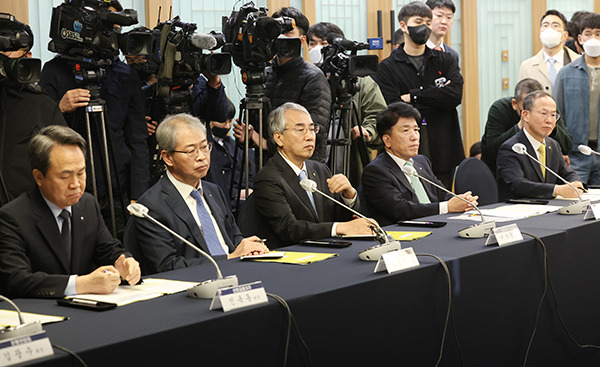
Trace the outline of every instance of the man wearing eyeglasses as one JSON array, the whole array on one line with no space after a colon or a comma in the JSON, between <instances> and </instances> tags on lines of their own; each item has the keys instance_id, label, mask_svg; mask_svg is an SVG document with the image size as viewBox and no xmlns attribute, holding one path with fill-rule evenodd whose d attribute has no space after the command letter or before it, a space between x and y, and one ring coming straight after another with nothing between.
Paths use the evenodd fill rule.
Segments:
<instances>
[{"instance_id":1,"label":"man wearing eyeglasses","mask_svg":"<svg viewBox=\"0 0 600 367\"><path fill-rule=\"evenodd\" d=\"M317 133L320 127L314 124L308 111L299 104L288 102L277 108L269 115L268 124L270 138L277 147L277 152L255 176L254 193L259 236L266 238L270 248L275 248L293 244L309 239L319 239L343 235L370 235L372 223L364 219L353 219L352 213L319 194L305 191L300 185L301 180L307 178L316 182L318 190L343 201L358 211L360 207L356 191L345 176L341 174L332 175L325 164L310 160L315 148Z\"/></svg>"},{"instance_id":2,"label":"man wearing eyeglasses","mask_svg":"<svg viewBox=\"0 0 600 367\"><path fill-rule=\"evenodd\" d=\"M563 178L570 182L582 192L583 185L579 177L566 163L562 156L560 146L557 141L549 137L554 128L559 117L554 99L551 95L543 91L536 91L528 94L523 101L523 109L521 116L523 123L523 129L506 141L500 148L497 160L497 172L500 199L512 198L552 198L558 196L569 198L575 198L579 196L568 184L558 184L559 179L538 163L527 156L516 153L511 148L517 143L524 144L529 154L540 161Z\"/></svg>"},{"instance_id":3,"label":"man wearing eyeglasses","mask_svg":"<svg viewBox=\"0 0 600 367\"><path fill-rule=\"evenodd\" d=\"M217 185L202 180L209 170L212 144L208 142L206 128L200 120L188 114L179 114L166 117L157 129L156 136L167 171L154 186L142 195L138 202L149 208L149 215L189 240L214 257L223 257L232 258L252 254L262 254L270 251L257 236L243 238L229 206L229 200ZM207 261L195 251L160 227L145 219L136 217L134 222L126 230L126 247L130 248L136 245L129 242L132 238L130 231L136 230L137 244L143 256L139 259L144 273L149 274L200 264Z\"/></svg>"}]
</instances>

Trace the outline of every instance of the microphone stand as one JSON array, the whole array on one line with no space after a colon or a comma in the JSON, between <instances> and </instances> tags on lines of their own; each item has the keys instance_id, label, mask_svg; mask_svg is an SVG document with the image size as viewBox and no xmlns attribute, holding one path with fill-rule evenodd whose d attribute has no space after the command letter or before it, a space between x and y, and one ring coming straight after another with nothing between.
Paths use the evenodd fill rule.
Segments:
<instances>
[{"instance_id":1,"label":"microphone stand","mask_svg":"<svg viewBox=\"0 0 600 367\"><path fill-rule=\"evenodd\" d=\"M148 208L138 203L133 203L128 206L127 209L136 216L142 218L146 218L158 225L196 251L209 260L215 268L217 273L217 279L207 280L194 286L187 291L188 296L192 298L208 299L212 299L215 295L218 289L227 287L238 286L238 280L236 275L231 275L224 278L220 269L214 259L208 254L175 232L158 221L148 214Z\"/></svg>"}]
</instances>

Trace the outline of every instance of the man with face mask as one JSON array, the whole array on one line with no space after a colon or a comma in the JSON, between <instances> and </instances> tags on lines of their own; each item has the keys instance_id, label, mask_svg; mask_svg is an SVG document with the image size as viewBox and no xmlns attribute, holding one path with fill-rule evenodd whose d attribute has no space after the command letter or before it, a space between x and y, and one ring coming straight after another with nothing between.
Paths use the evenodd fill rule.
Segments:
<instances>
[{"instance_id":1,"label":"man with face mask","mask_svg":"<svg viewBox=\"0 0 600 367\"><path fill-rule=\"evenodd\" d=\"M394 102L403 101L418 109L422 116L421 139L420 153L428 157L431 161L434 174L448 187L452 186L454 168L465 158L456 107L461 103L462 95L463 79L456 61L450 54L430 49L425 45L431 33L432 11L427 5L417 0L405 5L400 11L398 17L405 41L400 47L393 51L391 55L380 63L378 72L372 78L378 83L388 105Z\"/></svg>"},{"instance_id":2,"label":"man with face mask","mask_svg":"<svg viewBox=\"0 0 600 367\"><path fill-rule=\"evenodd\" d=\"M542 84L543 90L548 93L552 93L552 85L555 83L556 77L561 68L580 56L565 46L565 42L567 38L568 34L566 26L567 21L564 15L556 10L548 10L542 17L540 23L540 37L543 47L539 53L532 57L522 62L519 72L519 80L530 78L537 80Z\"/></svg>"},{"instance_id":3,"label":"man with face mask","mask_svg":"<svg viewBox=\"0 0 600 367\"><path fill-rule=\"evenodd\" d=\"M600 185L600 158L594 154L587 156L578 151L578 145L586 145L598 152L600 93L600 14L592 13L581 21L581 31L577 39L584 49L583 56L565 66L558 74L553 93L558 109L563 116L568 130L573 139L573 148L569 155L572 168L587 185Z\"/></svg>"},{"instance_id":4,"label":"man with face mask","mask_svg":"<svg viewBox=\"0 0 600 367\"><path fill-rule=\"evenodd\" d=\"M59 109L58 104L46 95L36 83L20 83L13 78L0 75L0 207L6 203L34 187L35 183L31 174L31 166L27 154L27 148L30 140L41 129L50 125L67 125ZM0 63L8 65L16 59L31 58L31 50L34 41L32 32L29 26L16 20L12 21L3 18L0 22L0 36L5 36L11 38L18 34L20 39L27 39L27 45L17 50L0 52Z\"/></svg>"},{"instance_id":5,"label":"man with face mask","mask_svg":"<svg viewBox=\"0 0 600 367\"><path fill-rule=\"evenodd\" d=\"M481 142L482 160L487 164L494 175L496 175L496 159L501 145L508 139L520 131L523 127L524 123L520 116L523 109L523 101L526 95L531 92L544 90L542 86L537 80L526 78L517 83L514 92L514 97L506 97L496 100L490 107L484 133ZM569 164L568 155L572 146L572 139L567 130L563 119L560 118L550 136L560 144L564 160Z\"/></svg>"}]
</instances>

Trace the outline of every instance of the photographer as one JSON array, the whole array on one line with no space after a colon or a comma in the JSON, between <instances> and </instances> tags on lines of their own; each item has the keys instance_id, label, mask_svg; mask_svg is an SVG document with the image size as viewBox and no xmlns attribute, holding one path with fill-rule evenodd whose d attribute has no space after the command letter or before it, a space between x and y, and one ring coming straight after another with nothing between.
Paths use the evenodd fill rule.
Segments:
<instances>
[{"instance_id":1,"label":"photographer","mask_svg":"<svg viewBox=\"0 0 600 367\"><path fill-rule=\"evenodd\" d=\"M109 59L110 65L105 68L106 74L99 84L99 96L105 103L105 113L109 147L113 154L109 154L112 180L114 191L116 214L120 215L123 211L119 208L122 198L126 203L136 200L149 186L149 161L146 140L148 133L145 121L144 107L141 90L141 83L137 73L129 66L119 60L118 55ZM40 84L49 96L57 101L70 127L86 137L85 112L83 108L89 104L91 96L90 91L79 87L74 76L74 64L64 55L59 55L45 64L42 71ZM95 148L93 158L96 163L96 179L98 187L98 199L103 209L103 215L106 222L110 223L108 191L100 150ZM112 0L107 10L114 12L124 10L117 0ZM95 147L100 147L98 137L91 137ZM120 26L114 25L113 33L120 33ZM124 223L124 218L117 221L119 230ZM102 121L92 121L92 129ZM91 181L92 174L88 174L88 180ZM88 182L88 189L93 186Z\"/></svg>"},{"instance_id":2,"label":"photographer","mask_svg":"<svg viewBox=\"0 0 600 367\"><path fill-rule=\"evenodd\" d=\"M272 68L268 74L265 86L265 96L269 98L273 110L287 102L295 102L305 107L309 112L312 120L320 127L316 140L316 145L312 160L323 162L327 161L326 144L331 104L331 95L328 83L322 71L299 56L286 58L278 56L274 59ZM273 19L285 16L295 19L296 26L293 30L280 37L300 38L302 43L306 45L306 33L309 27L309 21L298 9L291 7L285 7L272 14ZM244 142L244 124L234 124L235 137ZM252 141L259 146L259 134L252 128L250 132ZM267 150L267 132L265 127L262 150ZM265 158L271 155L266 153Z\"/></svg>"},{"instance_id":3,"label":"photographer","mask_svg":"<svg viewBox=\"0 0 600 367\"><path fill-rule=\"evenodd\" d=\"M358 116L362 128L360 131L357 121L353 121L353 126L350 131L352 140L351 151L350 155L351 159L349 177L350 182L356 187L360 184L363 167L360 158L356 140L362 135L368 147L375 149L381 146L381 141L378 137L376 126L376 118L378 113L386 108L385 100L378 86L369 75L366 77L358 77L358 91L354 94L352 98L357 109ZM320 22L310 27L307 34L310 61L317 66L320 66L323 61L321 52L322 48L328 46L327 35L331 33L335 33L344 37L344 33L337 25L327 22ZM351 117L355 119L356 115L352 112ZM370 149L367 150L370 159Z\"/></svg>"},{"instance_id":4,"label":"photographer","mask_svg":"<svg viewBox=\"0 0 600 367\"><path fill-rule=\"evenodd\" d=\"M23 83L10 76L0 75L0 206L5 204L22 193L31 189L35 184L30 163L27 154L27 149L30 139L42 128L52 124L61 125L67 125L56 102L43 93L40 87L32 81ZM23 33L29 35L29 41L26 46L10 51L0 51L0 63L6 65L10 59L26 59L31 58L31 49L33 45L33 34L29 26L18 21L6 14L11 20L0 18L0 38L14 38L16 34ZM39 64L35 73L39 78Z\"/></svg>"}]
</instances>

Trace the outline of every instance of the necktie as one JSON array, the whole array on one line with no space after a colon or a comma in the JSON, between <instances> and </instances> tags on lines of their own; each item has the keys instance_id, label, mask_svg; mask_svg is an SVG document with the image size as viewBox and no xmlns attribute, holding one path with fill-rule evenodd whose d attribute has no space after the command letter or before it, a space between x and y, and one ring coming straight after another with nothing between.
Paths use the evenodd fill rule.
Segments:
<instances>
[{"instance_id":1,"label":"necktie","mask_svg":"<svg viewBox=\"0 0 600 367\"><path fill-rule=\"evenodd\" d=\"M432 49L439 51L443 51L443 49L439 46L437 46Z\"/></svg>"},{"instance_id":2,"label":"necktie","mask_svg":"<svg viewBox=\"0 0 600 367\"><path fill-rule=\"evenodd\" d=\"M429 199L427 194L422 183L418 177L410 176L411 183L416 194L418 199L419 203L424 204L431 203L430 199ZM413 167L413 163L411 161L407 161L404 166L409 166Z\"/></svg>"},{"instance_id":3,"label":"necktie","mask_svg":"<svg viewBox=\"0 0 600 367\"><path fill-rule=\"evenodd\" d=\"M201 224L201 228L204 236L205 241L209 250L210 254L214 256L221 255L226 255L220 243L214 226L210 215L202 199L202 195L199 190L193 190L190 194L197 202L196 211Z\"/></svg>"},{"instance_id":4,"label":"necktie","mask_svg":"<svg viewBox=\"0 0 600 367\"><path fill-rule=\"evenodd\" d=\"M541 162L545 165L546 165L546 146L543 142L539 147L538 149L540 161ZM540 165L541 170L544 178L545 180L545 174L546 170L544 166Z\"/></svg>"},{"instance_id":5,"label":"necktie","mask_svg":"<svg viewBox=\"0 0 600 367\"><path fill-rule=\"evenodd\" d=\"M549 58L548 61L549 67L548 65L548 70L552 86L554 86L557 74L557 72L554 65L556 61L555 59L551 58Z\"/></svg>"},{"instance_id":6,"label":"necktie","mask_svg":"<svg viewBox=\"0 0 600 367\"><path fill-rule=\"evenodd\" d=\"M70 262L71 252L71 240L70 219L69 212L66 210L62 210L58 217L62 218L61 236L62 242L67 253Z\"/></svg>"},{"instance_id":7,"label":"necktie","mask_svg":"<svg viewBox=\"0 0 600 367\"><path fill-rule=\"evenodd\" d=\"M313 208L318 220L318 214L312 193L308 191L306 191ZM301 181L307 178L307 175L305 170L302 170L299 174L299 180Z\"/></svg>"}]
</instances>

